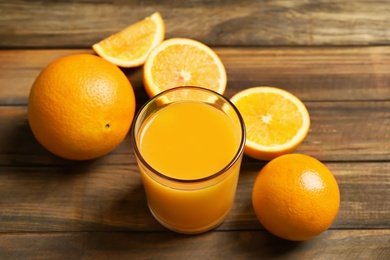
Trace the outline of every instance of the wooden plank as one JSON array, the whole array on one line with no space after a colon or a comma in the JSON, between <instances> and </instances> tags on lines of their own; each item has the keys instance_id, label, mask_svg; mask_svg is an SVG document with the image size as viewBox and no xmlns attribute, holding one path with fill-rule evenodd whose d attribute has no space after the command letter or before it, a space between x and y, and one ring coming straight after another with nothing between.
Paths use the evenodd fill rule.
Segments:
<instances>
[{"instance_id":1,"label":"wooden plank","mask_svg":"<svg viewBox=\"0 0 390 260\"><path fill-rule=\"evenodd\" d=\"M305 102L311 118L311 126L308 134L301 146L297 150L297 152L303 152L326 161L359 161L382 160L388 160L390 156L390 145L389 138L390 116L389 101L373 101L369 102Z\"/></svg>"},{"instance_id":2,"label":"wooden plank","mask_svg":"<svg viewBox=\"0 0 390 260\"><path fill-rule=\"evenodd\" d=\"M354 100L390 100L390 47L371 47L337 48L218 48L214 49L221 58L226 68L228 76L228 84L225 96L230 97L242 89L262 85L273 86L286 89L305 101ZM26 104L30 88L40 71L49 63L57 58L70 54L81 53L94 53L89 49L80 49L76 50L0 50L0 104ZM139 104L145 102L148 98L143 88L142 75L142 67L133 69L122 69L134 87Z\"/></svg>"},{"instance_id":3,"label":"wooden plank","mask_svg":"<svg viewBox=\"0 0 390 260\"><path fill-rule=\"evenodd\" d=\"M10 51L2 51L0 53L0 90L1 88L0 97L0 104L27 104L27 101L30 89L36 78L44 67L56 59L66 55L80 53L84 53L87 51L81 50L52 50L48 51L34 50Z\"/></svg>"},{"instance_id":4,"label":"wooden plank","mask_svg":"<svg viewBox=\"0 0 390 260\"><path fill-rule=\"evenodd\" d=\"M306 153L324 161L381 161L390 159L390 101L365 101L363 102L305 102L311 118L311 126L308 134L304 141L297 149L296 153ZM69 161L61 159L49 153L35 140L28 123L26 106L0 106L0 165L67 165ZM92 162L96 164L122 164L129 161L134 162L134 157L129 134L124 141L111 153ZM247 158L248 161L256 161Z\"/></svg>"},{"instance_id":5,"label":"wooden plank","mask_svg":"<svg viewBox=\"0 0 390 260\"><path fill-rule=\"evenodd\" d=\"M88 161L70 165L43 167L0 166L0 232L49 231L62 232L73 231L165 231L163 227L155 221L148 209L144 192L137 165L129 160L120 165L97 165ZM366 163L353 162L349 163L325 163L334 174L339 185L341 196L341 206L337 217L330 229L354 229L387 228L390 221L390 178L389 174L390 166L387 162L379 163ZM252 207L251 196L254 181L264 162L243 162L234 207L223 224L219 226L216 230L263 230L255 215Z\"/></svg>"},{"instance_id":6,"label":"wooden plank","mask_svg":"<svg viewBox=\"0 0 390 260\"><path fill-rule=\"evenodd\" d=\"M288 1L227 1L219 0L210 2L206 0L185 1L146 2L141 0L133 1L112 1L108 2L103 0L87 1L30 1L26 0L14 1L0 0L0 48L52 47L89 47L94 43L157 11L161 12L166 24L166 38L177 37L184 37L193 38L214 46L232 46L313 45L359 45L390 44L390 34L388 28L390 21L390 6L387 1L349 1L335 0L330 3L326 0Z\"/></svg>"},{"instance_id":7,"label":"wooden plank","mask_svg":"<svg viewBox=\"0 0 390 260\"><path fill-rule=\"evenodd\" d=\"M0 165L12 165L16 166L25 165L33 166L56 165L78 165L78 161L71 161L60 158L50 153L42 146L38 142L35 138L28 123L26 106L0 106ZM91 160L91 163L96 165L109 164L117 164L136 163L130 141L130 136L128 135L124 141L110 154L101 158L95 160Z\"/></svg>"},{"instance_id":8,"label":"wooden plank","mask_svg":"<svg viewBox=\"0 0 390 260\"><path fill-rule=\"evenodd\" d=\"M288 90L304 101L363 100L390 100L390 91L388 87L390 83L390 46L382 47L353 47L293 48L230 48L216 49L227 69L228 85L225 95L229 97L243 89L255 86L274 86Z\"/></svg>"},{"instance_id":9,"label":"wooden plank","mask_svg":"<svg viewBox=\"0 0 390 260\"><path fill-rule=\"evenodd\" d=\"M390 254L390 230L338 230L336 231L328 231L319 237L303 242L291 242L279 239L266 232L211 232L195 236L184 236L172 233L133 233L121 232L51 233L16 233L0 235L0 249L2 257L10 259L135 259L244 259L387 259Z\"/></svg>"}]
</instances>

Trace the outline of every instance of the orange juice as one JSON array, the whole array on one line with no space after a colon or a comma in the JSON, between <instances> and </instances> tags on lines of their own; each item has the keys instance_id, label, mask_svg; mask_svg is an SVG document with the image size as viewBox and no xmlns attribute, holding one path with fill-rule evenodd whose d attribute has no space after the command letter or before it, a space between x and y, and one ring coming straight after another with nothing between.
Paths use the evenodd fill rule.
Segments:
<instances>
[{"instance_id":1,"label":"orange juice","mask_svg":"<svg viewBox=\"0 0 390 260\"><path fill-rule=\"evenodd\" d=\"M213 228L223 220L230 210L233 204L238 178L242 152L243 138L242 127L222 110L204 102L186 101L184 102L176 102L160 108L150 115L141 125L137 135L139 152L143 159L139 164L142 178L146 193L149 207L156 219L165 226L178 232L187 233L199 233ZM150 168L154 169L156 174L152 174ZM149 166L144 166L146 161Z\"/></svg>"},{"instance_id":2,"label":"orange juice","mask_svg":"<svg viewBox=\"0 0 390 260\"><path fill-rule=\"evenodd\" d=\"M178 102L161 109L146 121L141 131L140 142L140 150L144 158L154 169L167 176L178 179L189 180L200 179L211 175L223 169L234 157L238 150L240 140L240 136L237 129L231 119L221 111L201 102Z\"/></svg>"}]
</instances>

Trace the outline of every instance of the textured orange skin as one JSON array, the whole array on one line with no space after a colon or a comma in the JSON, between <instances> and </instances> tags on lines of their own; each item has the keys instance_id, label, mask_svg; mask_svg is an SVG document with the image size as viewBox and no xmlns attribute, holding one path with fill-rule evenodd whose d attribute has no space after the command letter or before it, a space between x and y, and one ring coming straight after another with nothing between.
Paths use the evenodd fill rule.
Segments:
<instances>
[{"instance_id":1,"label":"textured orange skin","mask_svg":"<svg viewBox=\"0 0 390 260\"><path fill-rule=\"evenodd\" d=\"M40 74L35 81L30 92L28 102L28 118L30 126L35 137L46 149L63 158L77 160L84 160L96 158L108 153L123 141L128 132L135 113L135 98L132 86L127 78L119 68L99 57L88 54L77 54L60 58L49 64Z\"/></svg>"},{"instance_id":2,"label":"textured orange skin","mask_svg":"<svg viewBox=\"0 0 390 260\"><path fill-rule=\"evenodd\" d=\"M333 222L338 212L340 201L340 194L338 185L333 175L326 166L316 159L306 155L298 154L289 154L278 157L267 164L259 173L255 181L252 194L252 201L256 216L264 227L270 232L277 236L287 240L298 241L307 240L324 232Z\"/></svg>"}]
</instances>

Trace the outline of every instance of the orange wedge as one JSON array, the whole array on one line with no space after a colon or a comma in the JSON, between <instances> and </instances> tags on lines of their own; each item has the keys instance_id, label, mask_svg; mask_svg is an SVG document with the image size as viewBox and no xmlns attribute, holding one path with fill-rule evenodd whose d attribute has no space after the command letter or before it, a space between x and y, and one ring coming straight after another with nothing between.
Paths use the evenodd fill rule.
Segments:
<instances>
[{"instance_id":1,"label":"orange wedge","mask_svg":"<svg viewBox=\"0 0 390 260\"><path fill-rule=\"evenodd\" d=\"M227 79L225 67L220 59L214 51L203 43L191 39L181 38L174 38L164 41L153 50L148 57L144 65L144 69L143 78L146 91L151 98L164 90L180 86L196 86L211 89L223 95L226 88Z\"/></svg>"},{"instance_id":2,"label":"orange wedge","mask_svg":"<svg viewBox=\"0 0 390 260\"><path fill-rule=\"evenodd\" d=\"M310 119L309 114L304 104L295 96L284 90L272 87L254 87L239 92L230 99L240 112L244 120L247 133L246 143L244 153L252 157L261 160L270 160L284 154L291 153L295 148L299 146L306 136L310 127Z\"/></svg>"},{"instance_id":3,"label":"orange wedge","mask_svg":"<svg viewBox=\"0 0 390 260\"><path fill-rule=\"evenodd\" d=\"M93 45L92 47L98 55L110 62L118 66L127 68L140 66L143 65L147 57L153 49L155 47L163 41L165 33L164 22L159 12L157 12L143 20L131 25L119 32L110 36L107 38Z\"/></svg>"}]
</instances>

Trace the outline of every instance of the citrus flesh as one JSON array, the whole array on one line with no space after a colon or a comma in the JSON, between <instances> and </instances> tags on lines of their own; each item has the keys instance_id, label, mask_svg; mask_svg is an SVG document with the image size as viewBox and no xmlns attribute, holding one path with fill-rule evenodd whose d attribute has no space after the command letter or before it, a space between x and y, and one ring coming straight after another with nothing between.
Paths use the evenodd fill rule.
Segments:
<instances>
[{"instance_id":1,"label":"citrus flesh","mask_svg":"<svg viewBox=\"0 0 390 260\"><path fill-rule=\"evenodd\" d=\"M159 12L157 12L143 20L131 25L119 32L110 36L95 44L92 47L98 55L116 65L122 67L128 68L143 65L147 57L154 48L163 41L165 33L164 22Z\"/></svg>"},{"instance_id":2,"label":"citrus flesh","mask_svg":"<svg viewBox=\"0 0 390 260\"><path fill-rule=\"evenodd\" d=\"M333 175L326 166L316 159L307 155L297 154L287 154L279 157L269 162L259 173L254 184L252 194L252 202L255 213L262 225L271 233L284 239L295 241L301 241L310 239L322 233L330 227L337 215L340 203L340 194L338 185Z\"/></svg>"},{"instance_id":3,"label":"citrus flesh","mask_svg":"<svg viewBox=\"0 0 390 260\"><path fill-rule=\"evenodd\" d=\"M153 50L148 57L144 65L144 70L143 77L145 89L149 96L153 97L163 91L172 88L182 86L195 86L207 88L219 93L223 94L226 88L227 80L225 67L220 59L214 51L203 43L191 39L183 38L173 38L164 41Z\"/></svg>"},{"instance_id":4,"label":"citrus flesh","mask_svg":"<svg viewBox=\"0 0 390 260\"><path fill-rule=\"evenodd\" d=\"M77 160L83 160L96 158L108 153L123 141L128 132L135 113L135 98L132 86L127 78L118 67L99 57L88 54L78 54L59 58L48 65L40 74L35 81L30 91L28 102L28 118L30 126L35 137L46 149L63 158Z\"/></svg>"},{"instance_id":5,"label":"citrus flesh","mask_svg":"<svg viewBox=\"0 0 390 260\"><path fill-rule=\"evenodd\" d=\"M245 149L245 154L260 160L270 160L284 154L290 153L296 149L306 137L310 127L310 119L309 114L305 106L297 97L286 91L278 88L270 87L254 87L243 90L235 95L230 99L240 112L244 120L246 128L247 134Z\"/></svg>"}]
</instances>

